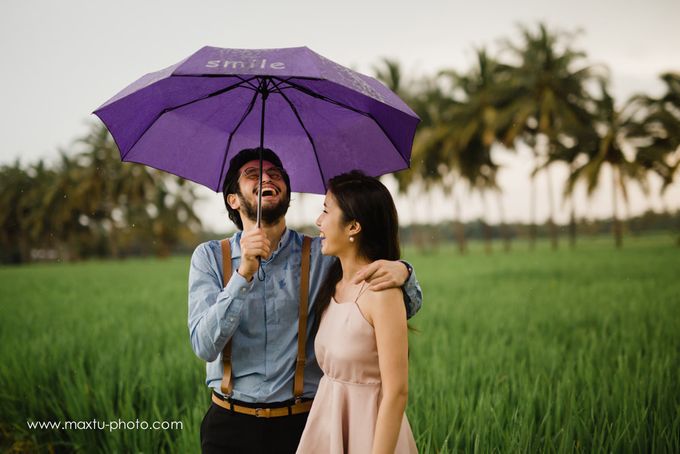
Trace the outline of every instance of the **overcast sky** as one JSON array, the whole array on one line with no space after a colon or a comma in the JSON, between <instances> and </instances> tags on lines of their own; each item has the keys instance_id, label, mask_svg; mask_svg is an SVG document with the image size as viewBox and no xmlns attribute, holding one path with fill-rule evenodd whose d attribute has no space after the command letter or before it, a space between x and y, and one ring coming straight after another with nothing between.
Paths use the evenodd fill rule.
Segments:
<instances>
[{"instance_id":1,"label":"overcast sky","mask_svg":"<svg viewBox=\"0 0 680 454\"><path fill-rule=\"evenodd\" d=\"M671 70L680 71L680 0L652 0L647 2L518 0L514 1L347 1L333 3L314 1L258 2L211 1L64 1L4 0L0 5L0 53L2 57L0 163L6 163L20 157L25 164L39 158L54 159L58 147L67 148L73 140L87 132L87 124L98 120L90 112L138 77L179 61L205 45L244 48L307 46L333 60L367 73L382 56L399 59L409 75L430 74L447 67L463 70L472 64L474 46L488 45L493 49L500 39L516 37L517 23L533 25L540 20L555 28L584 31L575 44L587 52L591 62L607 64L611 70L614 94L621 100L635 92L660 93L659 73ZM511 220L528 220L528 172L530 168L525 150L512 155L497 150L498 159L506 165L500 175L507 215ZM448 200L435 194L432 204L441 207L433 217L424 208L414 212L412 201L401 198L397 201L402 221L450 218ZM206 190L199 212L210 228L225 230L229 227L219 196ZM662 202L657 196L646 203L638 190L631 190L633 214L649 206L660 210L663 204L680 206L680 186L677 182ZM610 215L611 193L604 189L589 203L579 195L579 212L591 216ZM319 198L305 197L305 203L294 202L289 219L293 224L312 221L320 206ZM465 219L479 217L482 207L478 197L470 197L463 210ZM539 196L539 216L545 216L547 203L542 190ZM565 175L564 169L555 168L556 194ZM491 220L497 219L497 210L490 209ZM567 219L564 211L559 219Z\"/></svg>"}]
</instances>

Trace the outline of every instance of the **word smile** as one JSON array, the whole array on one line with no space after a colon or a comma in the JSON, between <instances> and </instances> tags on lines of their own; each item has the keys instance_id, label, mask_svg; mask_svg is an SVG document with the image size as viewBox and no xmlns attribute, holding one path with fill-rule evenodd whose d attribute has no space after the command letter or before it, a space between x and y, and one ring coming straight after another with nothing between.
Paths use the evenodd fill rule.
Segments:
<instances>
[{"instance_id":1,"label":"word smile","mask_svg":"<svg viewBox=\"0 0 680 454\"><path fill-rule=\"evenodd\" d=\"M285 63L281 62L274 62L268 63L266 59L251 59L250 61L228 60L211 60L206 63L205 67L210 68L220 68L218 67L237 69L265 69L267 68L281 70L285 69Z\"/></svg>"}]
</instances>

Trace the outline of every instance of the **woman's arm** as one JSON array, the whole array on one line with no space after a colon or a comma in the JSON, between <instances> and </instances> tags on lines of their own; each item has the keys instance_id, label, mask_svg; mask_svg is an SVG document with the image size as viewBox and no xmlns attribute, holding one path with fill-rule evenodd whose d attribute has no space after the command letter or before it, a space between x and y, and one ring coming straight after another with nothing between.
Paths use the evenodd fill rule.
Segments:
<instances>
[{"instance_id":1,"label":"woman's arm","mask_svg":"<svg viewBox=\"0 0 680 454\"><path fill-rule=\"evenodd\" d=\"M362 305L369 321L373 324L375 332L382 385L382 399L379 406L373 446L373 454L394 452L400 430L407 401L408 391L408 339L406 317L406 312L401 289L393 288L377 292L372 292Z\"/></svg>"}]
</instances>

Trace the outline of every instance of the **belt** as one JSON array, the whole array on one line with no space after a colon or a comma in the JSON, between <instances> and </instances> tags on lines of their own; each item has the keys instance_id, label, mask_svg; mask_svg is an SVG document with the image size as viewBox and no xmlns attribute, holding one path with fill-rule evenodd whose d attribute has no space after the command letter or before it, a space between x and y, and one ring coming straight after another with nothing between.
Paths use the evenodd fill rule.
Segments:
<instances>
[{"instance_id":1,"label":"belt","mask_svg":"<svg viewBox=\"0 0 680 454\"><path fill-rule=\"evenodd\" d=\"M253 408L235 404L219 397L213 392L212 397L212 402L225 409L238 413L263 418L281 417L310 412L313 401L311 400L275 408Z\"/></svg>"}]
</instances>

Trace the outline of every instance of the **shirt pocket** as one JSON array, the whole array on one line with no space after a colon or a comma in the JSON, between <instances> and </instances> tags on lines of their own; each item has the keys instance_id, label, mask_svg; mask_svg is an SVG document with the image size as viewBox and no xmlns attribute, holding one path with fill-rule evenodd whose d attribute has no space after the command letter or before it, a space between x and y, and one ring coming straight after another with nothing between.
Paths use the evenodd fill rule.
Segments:
<instances>
[{"instance_id":1,"label":"shirt pocket","mask_svg":"<svg viewBox=\"0 0 680 454\"><path fill-rule=\"evenodd\" d=\"M274 273L267 289L267 295L266 299L269 313L273 322L278 325L292 325L298 319L299 313L299 284L300 286L299 271L293 274L289 268L278 273Z\"/></svg>"}]
</instances>

